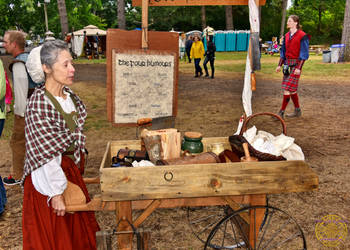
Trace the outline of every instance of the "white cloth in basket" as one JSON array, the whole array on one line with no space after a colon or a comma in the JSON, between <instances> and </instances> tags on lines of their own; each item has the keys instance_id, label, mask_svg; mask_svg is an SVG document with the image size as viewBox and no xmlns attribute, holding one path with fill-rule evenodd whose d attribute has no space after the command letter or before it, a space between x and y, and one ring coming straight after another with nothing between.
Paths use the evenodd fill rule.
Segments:
<instances>
[{"instance_id":1,"label":"white cloth in basket","mask_svg":"<svg viewBox=\"0 0 350 250\"><path fill-rule=\"evenodd\" d=\"M294 138L284 135L283 132L280 136L275 136L265 131L261 131L261 130L257 132L257 127L253 126L244 133L242 134L245 138L250 144L255 149L259 151L264 153L268 153L277 156L281 155L288 160L305 160L305 158L302 149L298 145L294 143Z\"/></svg>"}]
</instances>

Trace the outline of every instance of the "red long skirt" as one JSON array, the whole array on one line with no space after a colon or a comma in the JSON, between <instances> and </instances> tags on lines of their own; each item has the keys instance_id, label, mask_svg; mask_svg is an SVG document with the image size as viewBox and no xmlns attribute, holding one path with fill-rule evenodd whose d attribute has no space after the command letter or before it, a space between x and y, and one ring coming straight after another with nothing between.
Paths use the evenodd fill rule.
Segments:
<instances>
[{"instance_id":1,"label":"red long skirt","mask_svg":"<svg viewBox=\"0 0 350 250\"><path fill-rule=\"evenodd\" d=\"M67 213L63 216L56 216L51 206L49 207L47 203L47 197L37 192L32 183L31 176L27 176L24 183L23 211L22 216L23 244L23 249L44 250L65 250L96 249L96 238L95 233L100 230L95 217L94 212L83 212ZM68 180L73 183L79 186L85 194L87 202L90 200L86 186L82 178L84 160L82 160L80 170L69 157L63 155L61 166Z\"/></svg>"}]
</instances>

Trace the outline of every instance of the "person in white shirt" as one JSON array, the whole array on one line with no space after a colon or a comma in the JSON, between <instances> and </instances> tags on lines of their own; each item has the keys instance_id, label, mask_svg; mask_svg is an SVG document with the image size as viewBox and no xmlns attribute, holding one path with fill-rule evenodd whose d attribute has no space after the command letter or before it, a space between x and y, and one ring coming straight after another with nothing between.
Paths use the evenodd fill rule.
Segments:
<instances>
[{"instance_id":1,"label":"person in white shirt","mask_svg":"<svg viewBox=\"0 0 350 250\"><path fill-rule=\"evenodd\" d=\"M24 56L25 36L24 32L10 30L5 33L4 38L4 46L7 52L13 56L14 60L9 67L12 71L13 87L15 99L14 106L14 124L10 144L12 151L12 162L11 175L3 180L5 185L13 185L18 184L23 175L23 171L25 152L25 148L24 125L25 125L24 116L28 94L28 89L29 83L25 65L22 61Z\"/></svg>"},{"instance_id":2,"label":"person in white shirt","mask_svg":"<svg viewBox=\"0 0 350 250\"><path fill-rule=\"evenodd\" d=\"M87 189L82 177L85 165L85 143L86 139L83 130L87 115L85 106L79 97L69 88L73 83L75 71L72 58L66 43L60 40L44 42L40 52L41 63L45 74L45 84L34 91L28 102L25 117L26 156L24 168L24 175L22 181L24 191L23 200L22 226L23 236L23 249L96 249L96 239L95 235L99 228L93 212L76 212L72 214L65 212L68 205L67 194L72 195L80 194L86 202L90 201ZM71 189L75 190L73 194Z\"/></svg>"}]
</instances>

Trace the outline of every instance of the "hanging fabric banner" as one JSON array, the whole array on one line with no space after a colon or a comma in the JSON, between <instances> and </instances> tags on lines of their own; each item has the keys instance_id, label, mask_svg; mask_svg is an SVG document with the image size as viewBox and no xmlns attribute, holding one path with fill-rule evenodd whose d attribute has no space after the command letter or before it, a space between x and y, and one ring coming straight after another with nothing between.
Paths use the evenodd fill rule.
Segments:
<instances>
[{"instance_id":1,"label":"hanging fabric banner","mask_svg":"<svg viewBox=\"0 0 350 250\"><path fill-rule=\"evenodd\" d=\"M259 18L259 10L255 0L249 0L248 4L249 8L249 13L250 27L251 29L249 46L247 55L245 72L244 81L244 85L242 93L242 102L244 111L246 116L252 115L252 106L251 102L252 96L252 71L260 69L260 50L256 51L256 39L259 43L259 29L260 25ZM243 122L243 120L241 116L235 135L240 132ZM258 55L258 61L256 59Z\"/></svg>"}]
</instances>

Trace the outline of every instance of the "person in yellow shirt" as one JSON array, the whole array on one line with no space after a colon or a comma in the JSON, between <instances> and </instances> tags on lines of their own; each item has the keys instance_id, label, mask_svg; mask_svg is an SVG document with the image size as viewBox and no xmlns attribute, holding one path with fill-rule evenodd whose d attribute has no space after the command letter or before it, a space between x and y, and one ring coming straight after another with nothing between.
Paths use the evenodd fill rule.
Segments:
<instances>
[{"instance_id":1,"label":"person in yellow shirt","mask_svg":"<svg viewBox=\"0 0 350 250\"><path fill-rule=\"evenodd\" d=\"M191 54L190 52L191 59L194 59L195 65L195 77L199 77L203 75L203 72L201 67L200 66L200 62L203 57L205 52L203 44L200 40L199 36L195 36L194 39L194 41L191 48Z\"/></svg>"}]
</instances>

